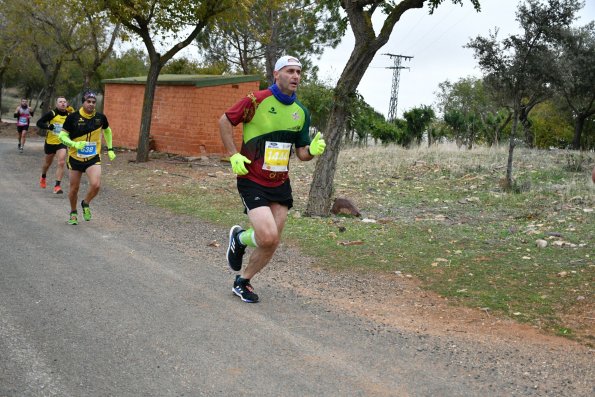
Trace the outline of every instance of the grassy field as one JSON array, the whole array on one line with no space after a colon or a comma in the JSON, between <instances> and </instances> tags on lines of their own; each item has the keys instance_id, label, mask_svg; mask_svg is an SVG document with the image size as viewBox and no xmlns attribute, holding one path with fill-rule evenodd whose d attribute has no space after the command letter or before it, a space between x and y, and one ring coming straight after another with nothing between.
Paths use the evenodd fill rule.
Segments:
<instances>
[{"instance_id":1,"label":"grassy field","mask_svg":"<svg viewBox=\"0 0 595 397\"><path fill-rule=\"evenodd\" d=\"M362 218L335 216L327 218L309 218L303 216L315 162L303 163L295 160L290 164L295 201L284 236L285 240L301 247L309 255L315 256L324 267L370 272L391 272L420 279L425 288L446 297L454 304L469 306L538 326L548 332L578 339L590 345L595 345L594 326L595 230L594 197L595 189L590 179L595 156L576 152L516 150L514 166L515 192L507 193L501 187L506 168L507 148L462 150L447 146L406 150L394 146L343 150L340 155L335 180L335 197L350 198L362 212ZM182 185L150 194L149 200L155 204L225 225L238 221L239 202L233 176L188 180Z\"/></svg>"}]
</instances>

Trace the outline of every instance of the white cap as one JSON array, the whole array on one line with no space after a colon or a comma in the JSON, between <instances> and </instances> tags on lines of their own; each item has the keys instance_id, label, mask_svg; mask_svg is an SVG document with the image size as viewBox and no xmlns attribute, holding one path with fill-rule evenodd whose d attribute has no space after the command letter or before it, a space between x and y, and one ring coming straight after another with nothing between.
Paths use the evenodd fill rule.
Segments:
<instances>
[{"instance_id":1,"label":"white cap","mask_svg":"<svg viewBox=\"0 0 595 397\"><path fill-rule=\"evenodd\" d=\"M283 57L279 58L275 64L274 71L278 71L287 66L297 66L301 68L302 66L300 62L297 58L290 56L281 56Z\"/></svg>"}]
</instances>

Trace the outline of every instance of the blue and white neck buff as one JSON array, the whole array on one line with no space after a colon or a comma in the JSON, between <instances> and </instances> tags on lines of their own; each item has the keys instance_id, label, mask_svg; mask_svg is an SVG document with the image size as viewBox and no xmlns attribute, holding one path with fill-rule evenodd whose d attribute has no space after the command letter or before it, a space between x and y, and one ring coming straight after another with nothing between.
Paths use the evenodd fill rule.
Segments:
<instances>
[{"instance_id":1,"label":"blue and white neck buff","mask_svg":"<svg viewBox=\"0 0 595 397\"><path fill-rule=\"evenodd\" d=\"M294 103L297 97L296 93L294 92L293 91L292 95L287 95L283 93L282 93L278 86L274 84L269 87L269 88L272 92L275 98L282 103L286 105L290 105Z\"/></svg>"}]
</instances>

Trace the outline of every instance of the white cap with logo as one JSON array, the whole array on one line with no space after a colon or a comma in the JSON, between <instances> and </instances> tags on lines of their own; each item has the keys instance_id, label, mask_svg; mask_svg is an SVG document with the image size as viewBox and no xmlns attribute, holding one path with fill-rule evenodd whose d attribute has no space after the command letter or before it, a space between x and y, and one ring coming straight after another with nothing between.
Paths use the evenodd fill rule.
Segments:
<instances>
[{"instance_id":1,"label":"white cap with logo","mask_svg":"<svg viewBox=\"0 0 595 397\"><path fill-rule=\"evenodd\" d=\"M280 70L284 67L289 66L296 66L301 68L302 66L300 62L297 58L290 56L281 56L283 57L279 58L275 64L274 70L275 72Z\"/></svg>"}]
</instances>

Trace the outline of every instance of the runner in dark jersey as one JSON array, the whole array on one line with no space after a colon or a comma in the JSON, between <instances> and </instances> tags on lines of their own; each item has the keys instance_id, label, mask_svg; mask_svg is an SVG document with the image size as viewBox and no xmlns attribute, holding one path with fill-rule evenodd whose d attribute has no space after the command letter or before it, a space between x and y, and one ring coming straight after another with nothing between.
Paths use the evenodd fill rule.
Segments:
<instances>
[{"instance_id":1,"label":"runner in dark jersey","mask_svg":"<svg viewBox=\"0 0 595 397\"><path fill-rule=\"evenodd\" d=\"M26 135L28 131L31 117L33 117L34 113L33 109L29 105L27 99L22 98L20 104L15 111L14 116L17 120L16 127L17 125L18 141L18 149L21 154L23 152L26 139Z\"/></svg>"},{"instance_id":2,"label":"runner in dark jersey","mask_svg":"<svg viewBox=\"0 0 595 397\"><path fill-rule=\"evenodd\" d=\"M292 192L288 173L290 156L293 150L298 158L303 161L308 161L324 152L325 144L319 132L311 142L309 137L310 117L308 110L296 98L296 93L301 77L301 64L297 58L283 55L276 63L274 70L275 83L267 89L250 94L230 108L219 120L221 137L230 157L233 172L237 175L237 187L252 227L245 230L237 224L230 229L227 261L230 268L241 273L236 276L232 291L245 302L257 302L259 298L252 288L250 280L269 263L279 243L288 212L293 204ZM240 153L236 148L233 137L233 127L243 122L243 137ZM242 271L242 259L247 245L254 248L246 266Z\"/></svg>"},{"instance_id":3,"label":"runner in dark jersey","mask_svg":"<svg viewBox=\"0 0 595 397\"><path fill-rule=\"evenodd\" d=\"M81 203L84 221L91 221L91 211L89 205L91 201L99 193L101 176L101 134L102 130L108 149L108 156L112 161L116 156L112 148L112 133L106 115L96 112L96 94L89 91L83 94L83 106L77 111L68 115L59 135L60 139L68 148L67 165L69 169L69 198L71 210L68 223L72 225L78 224L77 201L82 174L86 172L89 183L88 191Z\"/></svg>"},{"instance_id":4,"label":"runner in dark jersey","mask_svg":"<svg viewBox=\"0 0 595 397\"><path fill-rule=\"evenodd\" d=\"M53 192L57 194L62 194L61 181L64 173L64 169L66 153L66 146L60 141L59 136L63 125L68 114L67 107L67 101L65 97L59 96L56 100L56 108L43 115L36 123L38 128L47 130L44 146L45 157L42 167L42 172L40 180L40 187L46 189L46 174L55 157L57 158L56 178Z\"/></svg>"}]
</instances>

